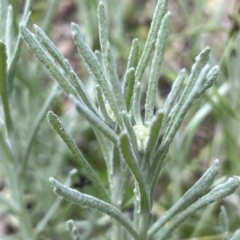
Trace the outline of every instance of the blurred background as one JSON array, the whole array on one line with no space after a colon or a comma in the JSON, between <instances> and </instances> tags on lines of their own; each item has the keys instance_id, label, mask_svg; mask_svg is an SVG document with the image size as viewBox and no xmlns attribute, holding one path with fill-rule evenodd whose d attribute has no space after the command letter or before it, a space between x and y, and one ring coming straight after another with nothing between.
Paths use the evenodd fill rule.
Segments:
<instances>
[{"instance_id":1,"label":"blurred background","mask_svg":"<svg viewBox=\"0 0 240 240\"><path fill-rule=\"evenodd\" d=\"M161 108L179 71L184 67L189 74L196 55L206 46L211 47L210 65L221 65L221 74L216 83L192 106L174 140L167 156L166 164L160 178L155 194L155 200L153 211L155 220L176 202L200 177L216 158L220 160L221 170L216 182L222 182L227 177L240 174L240 15L240 0L204 0L200 1L188 0L169 0L168 9L172 14L172 23L170 36L159 80L159 99L156 108ZM21 215L17 215L0 201L0 239L23 239L21 220L33 239L71 239L64 223L70 219L74 219L79 227L89 229L85 239L108 239L105 233L110 226L105 224L103 216L95 211L81 208L65 201L57 200L47 179L51 176L64 183L70 170L76 167L76 163L67 148L49 126L45 115L33 137L30 137L35 128L35 123L39 113L54 87L55 82L38 62L24 43L15 73L10 101L16 135L19 160L27 158L26 176L17 183L23 194ZM91 94L95 92L93 82L79 56L73 41L71 31L71 22L78 23L86 41L93 50L100 50L98 37L97 8L99 0L43 0L45 1L34 1L29 29L34 32L32 24L37 24L44 30L60 51L69 61ZM138 37L142 51L147 35L157 0L105 0L108 17L110 40L116 60L119 77L123 77L132 40ZM58 114L66 127L76 141L80 149L107 185L107 178L104 161L93 132L86 121L76 110L73 104L61 90L56 90L47 107ZM223 201L209 206L188 219L174 233L173 239L188 239L209 240L222 239L218 218L221 204L225 206L229 216L230 229L233 233L240 225L240 191L237 191ZM14 18L12 43L13 48L17 41L18 29L17 25L23 13L25 1L8 0L13 7ZM96 195L85 172L81 170L71 186L83 192ZM0 187L3 195L15 197L8 189L12 178L0 167ZM129 178L129 184L126 188L124 208L127 215L132 213L132 199L133 181ZM142 105L144 109L145 90L150 70L148 66L144 75L142 93ZM94 222L93 226L88 228L88 221ZM0 155L1 159L5 158L3 151ZM13 169L21 167L13 164ZM100 216L101 221L96 220Z\"/></svg>"}]
</instances>

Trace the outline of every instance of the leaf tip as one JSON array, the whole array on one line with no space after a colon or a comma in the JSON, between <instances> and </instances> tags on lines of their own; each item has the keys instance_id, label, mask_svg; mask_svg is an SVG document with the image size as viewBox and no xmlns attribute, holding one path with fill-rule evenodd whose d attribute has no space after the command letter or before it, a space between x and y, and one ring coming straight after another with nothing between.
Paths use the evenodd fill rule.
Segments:
<instances>
[{"instance_id":1,"label":"leaf tip","mask_svg":"<svg viewBox=\"0 0 240 240\"><path fill-rule=\"evenodd\" d=\"M98 7L98 9L102 9L101 10L105 8L104 3L101 1L100 0Z\"/></svg>"},{"instance_id":2,"label":"leaf tip","mask_svg":"<svg viewBox=\"0 0 240 240\"><path fill-rule=\"evenodd\" d=\"M39 26L37 24L33 24L33 26L36 32L39 30Z\"/></svg>"},{"instance_id":3,"label":"leaf tip","mask_svg":"<svg viewBox=\"0 0 240 240\"><path fill-rule=\"evenodd\" d=\"M56 183L55 179L53 177L49 177L49 181L55 188Z\"/></svg>"},{"instance_id":4,"label":"leaf tip","mask_svg":"<svg viewBox=\"0 0 240 240\"><path fill-rule=\"evenodd\" d=\"M48 111L47 116L47 118L49 118L54 115L55 115L52 111Z\"/></svg>"},{"instance_id":5,"label":"leaf tip","mask_svg":"<svg viewBox=\"0 0 240 240\"><path fill-rule=\"evenodd\" d=\"M76 23L72 22L71 23L71 28L74 29L78 27L78 25Z\"/></svg>"},{"instance_id":6,"label":"leaf tip","mask_svg":"<svg viewBox=\"0 0 240 240\"><path fill-rule=\"evenodd\" d=\"M219 160L217 159L216 158L213 162L214 167L215 166L219 166Z\"/></svg>"}]
</instances>

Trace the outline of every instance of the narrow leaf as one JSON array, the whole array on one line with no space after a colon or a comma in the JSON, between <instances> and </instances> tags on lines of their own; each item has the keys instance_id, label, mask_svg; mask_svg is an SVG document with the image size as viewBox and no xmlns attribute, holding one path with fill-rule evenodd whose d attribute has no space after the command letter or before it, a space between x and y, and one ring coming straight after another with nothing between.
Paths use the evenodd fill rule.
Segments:
<instances>
[{"instance_id":1,"label":"narrow leaf","mask_svg":"<svg viewBox=\"0 0 240 240\"><path fill-rule=\"evenodd\" d=\"M71 233L72 240L82 240L82 239L77 228L76 228L75 224L73 220L69 220L68 222L67 220L67 227L68 231Z\"/></svg>"},{"instance_id":2,"label":"narrow leaf","mask_svg":"<svg viewBox=\"0 0 240 240\"><path fill-rule=\"evenodd\" d=\"M105 75L106 73L104 66L102 54L99 50L95 50L94 52L96 56L102 70Z\"/></svg>"},{"instance_id":3,"label":"narrow leaf","mask_svg":"<svg viewBox=\"0 0 240 240\"><path fill-rule=\"evenodd\" d=\"M137 156L138 153L138 149L136 135L133 128L132 123L131 125L130 117L126 112L122 112L122 116L125 126L127 132L129 136L131 144L132 144L134 152Z\"/></svg>"},{"instance_id":4,"label":"narrow leaf","mask_svg":"<svg viewBox=\"0 0 240 240\"><path fill-rule=\"evenodd\" d=\"M36 34L40 42L51 55L59 64L62 68L69 76L71 80L73 85L76 89L78 91L79 95L83 101L90 109L96 113L97 113L97 111L92 100L91 99L84 85L75 72L69 63L54 45L44 32L43 32L41 28L36 25L34 25L35 31L36 29Z\"/></svg>"},{"instance_id":5,"label":"narrow leaf","mask_svg":"<svg viewBox=\"0 0 240 240\"><path fill-rule=\"evenodd\" d=\"M211 186L214 181L215 178L219 172L219 161L215 160L212 165L202 176L181 198L165 213L154 223L150 229L149 228L148 235L149 237L156 233L165 224L176 215L185 209L193 203L201 196L202 196L207 189Z\"/></svg>"},{"instance_id":6,"label":"narrow leaf","mask_svg":"<svg viewBox=\"0 0 240 240\"><path fill-rule=\"evenodd\" d=\"M168 96L167 97L166 101L164 105L164 116L163 123L165 123L165 120L166 122L169 115L170 111L173 107L175 101L180 92L183 85L184 79L185 79L186 71L185 69L182 69L179 73L176 80L174 82L172 86L172 88Z\"/></svg>"},{"instance_id":7,"label":"narrow leaf","mask_svg":"<svg viewBox=\"0 0 240 240\"><path fill-rule=\"evenodd\" d=\"M164 137L163 142L164 145L169 145L171 142L174 136L182 121L184 116L189 108L193 102L192 103L191 98L189 102L189 95L194 87L194 85L202 69L205 65L207 62L209 58L210 49L211 48L207 47L196 57L196 61L192 67L192 71L190 76L189 77L187 84L180 98L173 115L169 124L169 126Z\"/></svg>"},{"instance_id":8,"label":"narrow leaf","mask_svg":"<svg viewBox=\"0 0 240 240\"><path fill-rule=\"evenodd\" d=\"M108 215L113 218L121 224L136 240L139 238L138 234L132 225L131 221L125 216L122 212L112 205L96 198L86 194L84 194L73 189L67 187L63 185L53 178L52 177L48 180L53 184L54 188L54 192L65 199L74 203L81 206L86 207L92 208L107 214Z\"/></svg>"},{"instance_id":9,"label":"narrow leaf","mask_svg":"<svg viewBox=\"0 0 240 240\"><path fill-rule=\"evenodd\" d=\"M135 155L132 149L131 144L128 137L126 133L122 133L120 137L119 147L120 147L122 155L126 162L129 168L133 174L135 178L138 183L140 192L140 200L141 208L144 210L150 211L151 207L150 206L149 196L147 186L144 177L143 173L140 168L139 166L138 159L136 159Z\"/></svg>"},{"instance_id":10,"label":"narrow leaf","mask_svg":"<svg viewBox=\"0 0 240 240\"><path fill-rule=\"evenodd\" d=\"M70 79L73 85L77 91L79 95L82 100L90 110L94 112L97 116L98 114L98 112L96 107L92 99L88 93L87 90L81 80L72 68L68 61L66 60L65 59L65 64L68 71L69 72L67 72L70 77Z\"/></svg>"},{"instance_id":11,"label":"narrow leaf","mask_svg":"<svg viewBox=\"0 0 240 240\"><path fill-rule=\"evenodd\" d=\"M109 115L106 108L106 103L104 102L103 95L99 86L96 86L96 92L97 92L96 96L99 107L104 119L109 126L114 126L114 122Z\"/></svg>"},{"instance_id":12,"label":"narrow leaf","mask_svg":"<svg viewBox=\"0 0 240 240\"><path fill-rule=\"evenodd\" d=\"M10 63L8 67L8 73L9 91L11 92L12 90L14 78L17 67L17 63L20 57L23 44L23 38L21 37L21 33L19 33L18 36L17 42L14 51L13 56ZM27 28L30 22L31 13L29 13L26 17L26 21L25 19L24 23Z\"/></svg>"},{"instance_id":13,"label":"narrow leaf","mask_svg":"<svg viewBox=\"0 0 240 240\"><path fill-rule=\"evenodd\" d=\"M126 72L130 70L132 68L136 69L137 65L139 61L140 50L139 49L139 44L138 39L133 39L131 48L128 59L127 66L127 70Z\"/></svg>"},{"instance_id":14,"label":"narrow leaf","mask_svg":"<svg viewBox=\"0 0 240 240\"><path fill-rule=\"evenodd\" d=\"M193 215L195 212L204 207L214 202L220 201L221 200L232 193L239 187L240 183L240 178L236 176L230 178L224 183L219 185L207 194L198 200L177 216L175 217L170 225L167 229L162 231L159 237L159 239L164 240L169 238L173 231L189 217Z\"/></svg>"},{"instance_id":15,"label":"narrow leaf","mask_svg":"<svg viewBox=\"0 0 240 240\"><path fill-rule=\"evenodd\" d=\"M74 141L71 136L67 133L59 119L58 116L53 113L54 112L49 111L47 117L48 117L48 121L53 130L57 132L58 134L65 143L73 155L81 166L86 170L94 184L95 184L98 190L104 198L108 201L110 201L109 198L108 194L102 182L99 178L96 173L82 154Z\"/></svg>"},{"instance_id":16,"label":"narrow leaf","mask_svg":"<svg viewBox=\"0 0 240 240\"><path fill-rule=\"evenodd\" d=\"M153 116L157 90L158 89L157 87L160 74L160 69L163 59L166 46L168 39L170 29L170 25L171 15L169 11L164 17L161 24L157 38L154 55L151 68L149 84L148 85L146 101L145 108L145 117L144 121L145 123L150 121Z\"/></svg>"},{"instance_id":17,"label":"narrow leaf","mask_svg":"<svg viewBox=\"0 0 240 240\"><path fill-rule=\"evenodd\" d=\"M106 138L104 134L98 130L97 129L93 129L97 139L103 155L107 168L108 180L109 186L111 186L112 168L112 162L111 153L113 145L112 142L110 142L108 138Z\"/></svg>"},{"instance_id":18,"label":"narrow leaf","mask_svg":"<svg viewBox=\"0 0 240 240\"><path fill-rule=\"evenodd\" d=\"M150 125L150 132L149 139L147 145L145 153L149 156L152 151L158 142L159 134L160 136L160 131L162 123L163 117L163 111L161 110L159 110L155 115Z\"/></svg>"},{"instance_id":19,"label":"narrow leaf","mask_svg":"<svg viewBox=\"0 0 240 240\"><path fill-rule=\"evenodd\" d=\"M192 94L188 97L193 99L189 100L190 101L194 102L195 101L209 88L210 88L217 79L219 74L220 70L219 66L216 65L208 71L207 76L204 77L204 81L200 82L200 84L196 84L196 85L193 90Z\"/></svg>"},{"instance_id":20,"label":"narrow leaf","mask_svg":"<svg viewBox=\"0 0 240 240\"><path fill-rule=\"evenodd\" d=\"M36 35L39 40L39 41L51 55L59 64L65 71L66 72L68 72L68 68L66 67L65 60L63 56L59 51L48 37L43 31L40 27L35 24L32 26L34 26L36 33Z\"/></svg>"},{"instance_id":21,"label":"narrow leaf","mask_svg":"<svg viewBox=\"0 0 240 240\"><path fill-rule=\"evenodd\" d=\"M7 16L6 29L6 34L5 38L6 46L6 50L8 58L8 64L7 64L9 68L11 58L12 56L11 57L12 47L12 39L13 23L13 9L11 5L9 5L8 8Z\"/></svg>"},{"instance_id":22,"label":"narrow leaf","mask_svg":"<svg viewBox=\"0 0 240 240\"><path fill-rule=\"evenodd\" d=\"M155 187L159 174L161 167L162 169L163 162L168 151L170 145L178 129L179 128L186 113L192 104L192 98L188 98L192 91L195 83L202 69L206 64L209 58L210 49L211 48L207 47L196 57L196 61L192 67L192 71L190 75L186 86L176 106L172 115L169 123L160 146L156 153L154 158L152 167L153 173L153 178L152 192Z\"/></svg>"},{"instance_id":23,"label":"narrow leaf","mask_svg":"<svg viewBox=\"0 0 240 240\"><path fill-rule=\"evenodd\" d=\"M110 79L111 86L113 94L114 94L115 100L118 106L119 111L125 111L126 109L126 105L124 99L124 97L122 93L122 89L120 83L117 73L116 68L115 61L114 61L110 46L109 45L107 59L107 64L106 66L108 78Z\"/></svg>"},{"instance_id":24,"label":"narrow leaf","mask_svg":"<svg viewBox=\"0 0 240 240\"><path fill-rule=\"evenodd\" d=\"M142 121L141 112L141 106L140 108L141 102L141 84L139 83L138 82L134 91L133 101L133 105L132 109L135 122L135 124L139 125L143 125Z\"/></svg>"},{"instance_id":25,"label":"narrow leaf","mask_svg":"<svg viewBox=\"0 0 240 240\"><path fill-rule=\"evenodd\" d=\"M223 235L223 240L228 240L230 239L229 228L229 222L226 210L224 206L221 206L221 211L219 215L219 220Z\"/></svg>"},{"instance_id":26,"label":"narrow leaf","mask_svg":"<svg viewBox=\"0 0 240 240\"><path fill-rule=\"evenodd\" d=\"M27 18L28 18L33 6L34 2L34 0L26 0L25 2L24 9L21 21L22 24L26 23Z\"/></svg>"},{"instance_id":27,"label":"narrow leaf","mask_svg":"<svg viewBox=\"0 0 240 240\"><path fill-rule=\"evenodd\" d=\"M102 54L105 66L106 68L106 61L108 53L108 32L107 19L105 9L104 3L100 2L98 8L98 21L99 37L101 49Z\"/></svg>"},{"instance_id":28,"label":"narrow leaf","mask_svg":"<svg viewBox=\"0 0 240 240\"><path fill-rule=\"evenodd\" d=\"M136 80L136 83L140 81L143 75L144 71L146 67L151 54L152 50L154 46L158 31L163 17L167 7L168 0L158 0L157 6L156 6L151 24L151 26L148 35L144 48L143 52L140 59L137 67L135 76Z\"/></svg>"},{"instance_id":29,"label":"narrow leaf","mask_svg":"<svg viewBox=\"0 0 240 240\"><path fill-rule=\"evenodd\" d=\"M126 108L122 93L119 79L117 75L115 62L113 58L111 50L109 41L108 40L108 33L107 18L104 4L100 1L98 8L99 36L101 49L103 60L104 65L108 80L111 84L112 91L114 94L115 100L117 104L120 111L120 112L126 109Z\"/></svg>"},{"instance_id":30,"label":"narrow leaf","mask_svg":"<svg viewBox=\"0 0 240 240\"><path fill-rule=\"evenodd\" d=\"M124 84L124 97L126 105L127 110L129 111L131 108L133 99L134 91L135 74L135 72L134 68L130 68L128 72L126 74Z\"/></svg>"},{"instance_id":31,"label":"narrow leaf","mask_svg":"<svg viewBox=\"0 0 240 240\"><path fill-rule=\"evenodd\" d=\"M86 64L90 73L93 75L96 81L99 85L109 104L117 119L121 124L122 122L119 114L119 110L115 99L108 81L107 80L103 72L96 56L85 42L79 28L76 24L72 23L72 30L74 41L77 47L79 52Z\"/></svg>"},{"instance_id":32,"label":"narrow leaf","mask_svg":"<svg viewBox=\"0 0 240 240\"><path fill-rule=\"evenodd\" d=\"M134 39L132 43L131 49L130 52L128 59L127 67L126 72L124 76L123 93L126 105L127 110L130 111L132 104L134 92L135 74L135 70L137 66L139 59L139 44L137 39Z\"/></svg>"},{"instance_id":33,"label":"narrow leaf","mask_svg":"<svg viewBox=\"0 0 240 240\"><path fill-rule=\"evenodd\" d=\"M76 92L72 85L70 83L65 77L63 73L61 72L53 59L41 45L38 41L35 35L30 32L24 25L20 26L22 36L24 40L27 44L29 48L33 51L38 60L48 69L51 74L58 82L61 87L68 93L76 94Z\"/></svg>"},{"instance_id":34,"label":"narrow leaf","mask_svg":"<svg viewBox=\"0 0 240 240\"><path fill-rule=\"evenodd\" d=\"M1 94L4 111L5 117L5 122L6 128L8 132L12 131L12 120L9 105L8 93L7 88L8 88L7 83L7 63L6 46L4 42L0 41L0 94Z\"/></svg>"}]
</instances>

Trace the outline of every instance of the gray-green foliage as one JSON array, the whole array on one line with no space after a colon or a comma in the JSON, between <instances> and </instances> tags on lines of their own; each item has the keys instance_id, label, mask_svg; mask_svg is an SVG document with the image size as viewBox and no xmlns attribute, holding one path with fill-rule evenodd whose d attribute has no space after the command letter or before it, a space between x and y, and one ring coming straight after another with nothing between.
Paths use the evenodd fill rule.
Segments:
<instances>
[{"instance_id":1,"label":"gray-green foliage","mask_svg":"<svg viewBox=\"0 0 240 240\"><path fill-rule=\"evenodd\" d=\"M201 208L209 204L220 200L235 191L240 183L239 177L233 177L209 191L209 188L212 184L218 172L218 160L214 161L212 165L194 186L159 219L152 226L152 210L154 190L170 145L186 113L191 106L213 83L218 77L220 67L216 66L209 70L209 67L205 67L209 58L210 48L206 47L197 57L187 81L184 86L185 70L181 71L165 104L154 116L154 110L159 72L168 38L170 25L171 13L166 13L167 1L160 0L156 6L150 30L142 53L139 58L139 47L136 40L134 40L128 61L123 88L117 75L116 68L108 38L107 18L103 3L99 3L98 12L99 32L101 51L94 53L85 42L80 30L76 24L72 24L73 39L84 62L95 83L99 108L96 107L81 82L66 61L43 32L36 26L37 35L32 34L23 24L21 28L22 37L36 56L71 97L77 108L89 122L99 141L106 163L108 175L108 185L106 189L92 168L77 148L70 135L66 132L57 116L53 112L48 113L49 124L58 133L74 155L86 169L91 179L102 193L103 200L82 193L63 185L51 177L50 180L56 193L64 198L77 204L98 210L107 214L116 220L116 228L112 228L111 235L113 240L123 236L129 238L129 234L135 239L148 239L161 230L158 239L167 239L182 222ZM133 176L135 181L134 198L134 218L131 222L121 210L124 190L129 170ZM145 69L155 46L155 51L151 66L145 108L145 116L143 120L140 111L141 91L141 81ZM73 238L80 238L72 231ZM164 134L159 144L160 133Z\"/></svg>"},{"instance_id":2,"label":"gray-green foliage","mask_svg":"<svg viewBox=\"0 0 240 240\"><path fill-rule=\"evenodd\" d=\"M72 28L73 38L80 54L95 84L98 104L96 105L85 87L66 59L61 54L46 35L39 27L35 26L36 34L31 33L24 22L20 27L22 38L41 63L45 66L74 103L79 111L89 122L99 142L107 166L108 186L104 185L94 170L77 147L69 133L65 129L58 116L51 112L47 115L49 123L65 143L80 166L84 168L100 193L101 199L77 191L69 187L69 182L63 185L51 176L50 180L56 194L79 205L98 210L108 215L115 220L109 234L112 239L130 239L130 234L133 239L145 240L160 232L156 239L167 239L182 222L197 211L209 204L220 200L232 193L240 184L239 177L234 176L225 182L211 189L210 188L219 170L218 160L214 161L212 165L198 181L167 211L153 224L152 219L153 194L169 148L187 112L193 103L212 85L219 75L219 67L215 66L209 70L207 63L209 59L210 50L208 46L197 56L186 83L184 83L186 76L186 70L181 70L164 105L154 115L154 110L160 69L169 34L171 14L166 12L167 0L159 0L155 10L151 26L145 45L141 54L137 38L133 42L129 56L123 84L118 77L111 47L108 37L107 17L103 3L99 3L98 12L99 32L101 51L93 52L86 43L78 26L73 23ZM15 139L12 135L12 122L9 109L6 82L6 64L7 60L5 43L1 41L1 92L5 115L6 129L13 147ZM134 216L132 221L124 215L123 202L124 189L129 173L134 177ZM145 108L145 115L143 118L140 110L141 92L141 82L145 70L150 60L154 47L154 51L149 78ZM23 163L23 175L28 163L28 152L31 147L32 138L35 134L38 124L36 124L30 139ZM81 239L73 222L69 220L68 225L73 239ZM38 235L46 224L50 217L46 215L36 228L33 234ZM223 233L226 240L228 229L223 212L221 222ZM60 200L58 198L49 215L59 206ZM4 143L6 155L11 156L8 146ZM9 201L9 207L16 211L14 202ZM37 119L37 123L41 121L45 108ZM238 239L234 237L240 234L236 232L232 239ZM3 195L3 201L7 201Z\"/></svg>"},{"instance_id":3,"label":"gray-green foliage","mask_svg":"<svg viewBox=\"0 0 240 240\"><path fill-rule=\"evenodd\" d=\"M0 202L1 206L0 213L1 217L7 217L12 215L15 220L14 231L12 239L35 239L47 229L47 225L49 221L55 213L60 203L60 197L53 203L54 199L49 195L40 201L49 208L43 210L40 202L34 203L37 209L36 212L27 210L27 204L32 204L33 199L27 199L26 195L37 197L47 194L47 190L42 189L38 187L45 181L40 178L44 176L38 157L41 152L42 137L39 133L40 125L57 96L62 92L56 83L49 85L49 89L46 96L40 95L36 97L36 92L41 91L41 87L37 89L38 84L31 81L34 77L36 81L42 74L37 72L36 64L28 65L24 60L23 42L18 23L28 26L31 18L31 12L34 0L26 0L23 10L23 14L18 21L17 1L0 0L0 90L1 112L0 116L1 120L0 133L0 162L1 182L4 188L0 195ZM48 26L52 19L52 15L56 9L56 2L58 1L53 0L47 12L45 13L44 30L48 31ZM1 219L3 223L3 233L1 230L1 238L4 233L4 225L8 225L10 221ZM71 172L66 183L68 187L71 183ZM30 69L26 76L21 76L27 69ZM41 128L43 135L45 131L43 124ZM49 149L45 149L46 157L49 153ZM42 216L35 222L36 215ZM55 172L56 165L51 169ZM35 70L30 72L34 65ZM55 156L59 155L57 151ZM49 169L52 167L50 163ZM38 144L38 149L35 148ZM33 171L35 176L32 175ZM29 177L32 179L30 182ZM34 181L38 178L37 182Z\"/></svg>"}]
</instances>

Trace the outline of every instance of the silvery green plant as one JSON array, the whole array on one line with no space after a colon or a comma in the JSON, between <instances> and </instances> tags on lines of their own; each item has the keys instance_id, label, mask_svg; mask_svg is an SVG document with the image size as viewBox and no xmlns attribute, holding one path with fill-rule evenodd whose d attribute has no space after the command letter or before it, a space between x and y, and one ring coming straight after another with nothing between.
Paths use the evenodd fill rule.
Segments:
<instances>
[{"instance_id":1,"label":"silvery green plant","mask_svg":"<svg viewBox=\"0 0 240 240\"><path fill-rule=\"evenodd\" d=\"M1 239L17 239L32 240L36 239L47 229L48 223L56 213L55 209L59 206L61 202L59 198L53 203L49 198L42 199L35 211L30 211L26 206L36 207L29 196L41 196L46 193L46 189L39 189L37 185L43 182L39 176L43 177L43 172L36 157L41 152L41 147L36 147L36 139L41 142L41 137L38 135L40 126L48 111L57 97L62 92L56 82L50 87L45 100L40 96L29 101L37 86L36 82L27 80L37 79L41 77L41 72L33 61L30 68L29 62L24 62L25 55L22 49L24 42L21 36L18 21L26 26L29 25L31 18L31 11L34 1L32 0L26 0L24 6L21 6L23 13L20 17L18 13L18 5L17 1L0 0L0 106L0 160L1 188L0 195ZM57 5L58 1L52 0L44 14L44 20L42 24L44 31L48 31ZM29 175L32 180L32 170L38 175L38 184L29 184ZM24 78L24 88L21 81L22 73L26 68L31 69ZM72 170L68 176L65 184L70 186L73 173ZM11 236L3 237L4 233L10 235L6 230L6 226L13 229ZM32 161L31 154L33 154L36 161ZM37 215L38 220L36 224L34 223ZM43 134L44 128L42 124L41 129ZM44 154L49 154L47 149ZM48 169L53 169L50 164ZM52 166L56 169L56 163ZM49 206L46 212L46 205ZM46 169L44 165L44 173Z\"/></svg>"},{"instance_id":2,"label":"silvery green plant","mask_svg":"<svg viewBox=\"0 0 240 240\"><path fill-rule=\"evenodd\" d=\"M219 72L219 66L209 67L208 63L210 50L207 46L196 58L190 74L185 82L187 75L184 69L180 71L162 108L154 112L160 68L163 58L169 34L171 14L166 12L167 0L159 0L157 4L144 48L141 54L138 39L133 40L124 77L122 81L118 77L110 43L108 37L107 18L103 2L99 3L98 12L99 34L101 51L92 51L85 41L78 26L72 22L72 32L74 41L81 56L95 84L96 102L90 96L85 86L66 59L61 54L43 31L35 25L36 35L29 31L25 25L20 26L22 37L41 63L46 67L75 104L77 109L89 122L97 138L106 163L108 178L108 185L103 184L98 175L78 148L72 137L68 133L57 115L50 111L47 116L50 125L65 143L75 158L88 174L99 193L100 198L88 195L71 188L50 177L50 181L56 194L78 205L94 209L106 214L112 218L112 228L108 231L112 239L132 239L141 240L157 238L161 240L168 239L176 228L198 210L231 194L240 186L240 177L234 176L213 188L210 188L219 170L219 164L218 160L213 161L212 165L194 185L168 210L157 220L153 224L152 211L154 190L157 184L159 176L165 163L165 158L171 143L186 113L191 106L217 79ZM133 219L128 218L124 213L122 206L124 190L129 174L134 177L134 208ZM145 104L145 113L142 117L140 109L142 77L151 58L151 66ZM82 239L74 223L71 219L67 224L73 239ZM150 57L154 49L153 59Z\"/></svg>"}]
</instances>

